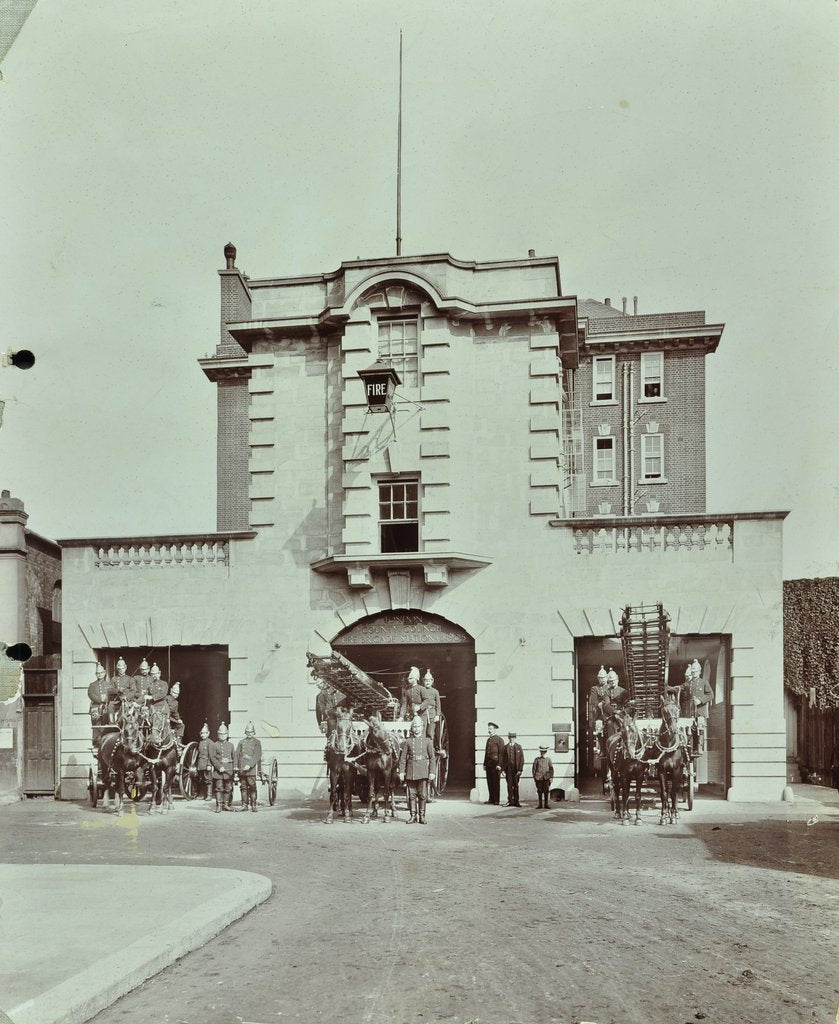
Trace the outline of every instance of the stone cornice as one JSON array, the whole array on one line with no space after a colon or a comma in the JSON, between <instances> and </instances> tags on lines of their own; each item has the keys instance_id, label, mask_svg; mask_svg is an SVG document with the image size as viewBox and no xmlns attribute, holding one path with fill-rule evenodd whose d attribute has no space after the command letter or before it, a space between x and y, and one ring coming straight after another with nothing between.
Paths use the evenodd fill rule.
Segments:
<instances>
[{"instance_id":1,"label":"stone cornice","mask_svg":"<svg viewBox=\"0 0 839 1024\"><path fill-rule=\"evenodd\" d=\"M201 543L213 543L218 541L237 540L245 541L254 539L258 534L255 530L216 532L170 535L159 534L153 535L59 539L56 543L60 548L104 546L134 547L164 544Z\"/></svg>"},{"instance_id":2,"label":"stone cornice","mask_svg":"<svg viewBox=\"0 0 839 1024\"><path fill-rule=\"evenodd\" d=\"M213 356L197 360L207 378L213 382L237 380L248 380L251 376L252 368L249 364L246 356Z\"/></svg>"},{"instance_id":3,"label":"stone cornice","mask_svg":"<svg viewBox=\"0 0 839 1024\"><path fill-rule=\"evenodd\" d=\"M718 346L724 329L724 324L690 326L688 327L675 327L616 333L611 335L587 335L580 351L583 355L606 352L625 351L637 352L651 350L702 349L708 352L714 352Z\"/></svg>"},{"instance_id":4,"label":"stone cornice","mask_svg":"<svg viewBox=\"0 0 839 1024\"><path fill-rule=\"evenodd\" d=\"M605 516L575 517L568 519L550 519L548 525L554 528L609 528L631 526L664 526L690 524L714 524L722 520L735 521L773 521L784 520L790 513L790 511L774 511L734 513L715 513L651 514L624 516Z\"/></svg>"}]
</instances>

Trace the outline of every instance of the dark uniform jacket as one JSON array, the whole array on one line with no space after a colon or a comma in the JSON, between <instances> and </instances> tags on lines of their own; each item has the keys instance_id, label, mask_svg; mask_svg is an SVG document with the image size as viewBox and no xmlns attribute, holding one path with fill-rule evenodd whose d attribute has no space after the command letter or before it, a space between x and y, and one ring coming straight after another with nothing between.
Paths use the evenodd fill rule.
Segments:
<instances>
[{"instance_id":1,"label":"dark uniform jacket","mask_svg":"<svg viewBox=\"0 0 839 1024\"><path fill-rule=\"evenodd\" d=\"M210 767L209 749L211 742L209 739L200 739L198 746L197 759L196 766L199 771L203 771Z\"/></svg>"},{"instance_id":2,"label":"dark uniform jacket","mask_svg":"<svg viewBox=\"0 0 839 1024\"><path fill-rule=\"evenodd\" d=\"M707 718L709 713L709 703L713 701L714 695L713 691L708 682L700 676L691 679L690 695L691 699L695 702L697 714L703 718Z\"/></svg>"},{"instance_id":3,"label":"dark uniform jacket","mask_svg":"<svg viewBox=\"0 0 839 1024\"><path fill-rule=\"evenodd\" d=\"M256 737L244 737L237 746L235 757L235 768L240 776L255 778L257 773L261 774L261 766L262 754L261 743Z\"/></svg>"},{"instance_id":4,"label":"dark uniform jacket","mask_svg":"<svg viewBox=\"0 0 839 1024\"><path fill-rule=\"evenodd\" d=\"M532 773L534 780L538 781L545 780L551 781L554 776L554 770L551 759L546 756L539 756L533 761Z\"/></svg>"},{"instance_id":5,"label":"dark uniform jacket","mask_svg":"<svg viewBox=\"0 0 839 1024\"><path fill-rule=\"evenodd\" d=\"M315 703L315 710L317 722L319 727L325 722L335 717L337 709L343 707L344 694L330 686L327 686L318 692Z\"/></svg>"},{"instance_id":6,"label":"dark uniform jacket","mask_svg":"<svg viewBox=\"0 0 839 1024\"><path fill-rule=\"evenodd\" d=\"M590 694L589 701L590 719L592 722L603 719L603 705L609 703L609 692L608 687L604 684L596 684L592 689Z\"/></svg>"},{"instance_id":7,"label":"dark uniform jacket","mask_svg":"<svg viewBox=\"0 0 839 1024\"><path fill-rule=\"evenodd\" d=\"M609 717L614 714L615 710L619 710L623 708L628 698L628 692L618 685L613 689L609 690L603 708L603 714L604 718Z\"/></svg>"},{"instance_id":8,"label":"dark uniform jacket","mask_svg":"<svg viewBox=\"0 0 839 1024\"><path fill-rule=\"evenodd\" d=\"M501 736L494 734L487 739L483 764L484 769L487 770L501 765L503 758L503 753L505 745Z\"/></svg>"},{"instance_id":9,"label":"dark uniform jacket","mask_svg":"<svg viewBox=\"0 0 839 1024\"><path fill-rule=\"evenodd\" d=\"M515 741L504 746L502 758L502 767L505 773L512 773L521 774L524 765L523 748Z\"/></svg>"},{"instance_id":10,"label":"dark uniform jacket","mask_svg":"<svg viewBox=\"0 0 839 1024\"><path fill-rule=\"evenodd\" d=\"M433 745L431 739L422 733L418 736L409 736L402 744L399 757L398 772L409 781L415 781L430 778L434 773L435 765Z\"/></svg>"},{"instance_id":11,"label":"dark uniform jacket","mask_svg":"<svg viewBox=\"0 0 839 1024\"><path fill-rule=\"evenodd\" d=\"M426 689L421 684L417 683L412 686L406 691L403 702L403 708L406 704L406 711L403 711L403 717L412 717L418 714L425 722L426 718L425 712L428 706L428 701Z\"/></svg>"},{"instance_id":12,"label":"dark uniform jacket","mask_svg":"<svg viewBox=\"0 0 839 1024\"><path fill-rule=\"evenodd\" d=\"M210 741L209 746L209 757L213 770L213 779L221 779L227 777L231 777L234 770L234 748L231 742L227 741Z\"/></svg>"},{"instance_id":13,"label":"dark uniform jacket","mask_svg":"<svg viewBox=\"0 0 839 1024\"><path fill-rule=\"evenodd\" d=\"M422 686L425 694L425 700L428 716L428 721L432 723L436 722L441 713L441 703L439 691L433 686L426 686Z\"/></svg>"},{"instance_id":14,"label":"dark uniform jacket","mask_svg":"<svg viewBox=\"0 0 839 1024\"><path fill-rule=\"evenodd\" d=\"M179 714L178 699L171 694L166 694L165 701L168 707L169 715L171 721L180 723L181 719Z\"/></svg>"},{"instance_id":15,"label":"dark uniform jacket","mask_svg":"<svg viewBox=\"0 0 839 1024\"><path fill-rule=\"evenodd\" d=\"M116 688L124 700L128 700L137 701L140 697L140 689L136 678L132 676L118 676L114 677L114 683Z\"/></svg>"}]
</instances>

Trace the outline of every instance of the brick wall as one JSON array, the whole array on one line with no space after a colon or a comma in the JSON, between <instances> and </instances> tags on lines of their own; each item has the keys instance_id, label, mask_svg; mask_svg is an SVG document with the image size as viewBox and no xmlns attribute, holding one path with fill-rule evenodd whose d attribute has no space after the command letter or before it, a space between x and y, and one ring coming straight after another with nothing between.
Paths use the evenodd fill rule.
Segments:
<instances>
[{"instance_id":1,"label":"brick wall","mask_svg":"<svg viewBox=\"0 0 839 1024\"><path fill-rule=\"evenodd\" d=\"M51 636L53 591L56 583L61 580L61 563L60 548L27 531L26 581L27 585L26 610L28 633L27 640L35 656L60 652L60 637Z\"/></svg>"},{"instance_id":2,"label":"brick wall","mask_svg":"<svg viewBox=\"0 0 839 1024\"><path fill-rule=\"evenodd\" d=\"M221 531L247 529L249 524L249 481L248 464L249 442L249 404L248 381L244 378L217 381L218 430L217 453L217 529Z\"/></svg>"},{"instance_id":3,"label":"brick wall","mask_svg":"<svg viewBox=\"0 0 839 1024\"><path fill-rule=\"evenodd\" d=\"M623 412L621 397L622 368L630 364L634 370L634 412L631 418L634 424L634 500L636 512L647 512L647 501L657 501L660 514L675 514L704 512L706 499L705 434L705 355L703 350L665 351L663 401L641 401L641 356L634 352L617 352L615 356L615 400L608 404L592 404L593 356L589 353L583 353L575 382L575 402L582 411L586 503L584 514L595 515L601 502L610 503L610 515L622 515L624 465ZM664 436L664 483L641 481L641 436L653 422ZM616 486L594 486L594 438L602 434L601 426L608 428L605 435L614 437Z\"/></svg>"},{"instance_id":4,"label":"brick wall","mask_svg":"<svg viewBox=\"0 0 839 1024\"><path fill-rule=\"evenodd\" d=\"M644 314L631 316L613 316L606 318L596 318L589 320L588 331L589 335L597 335L658 329L699 326L705 324L705 311L685 311L670 313Z\"/></svg>"}]
</instances>

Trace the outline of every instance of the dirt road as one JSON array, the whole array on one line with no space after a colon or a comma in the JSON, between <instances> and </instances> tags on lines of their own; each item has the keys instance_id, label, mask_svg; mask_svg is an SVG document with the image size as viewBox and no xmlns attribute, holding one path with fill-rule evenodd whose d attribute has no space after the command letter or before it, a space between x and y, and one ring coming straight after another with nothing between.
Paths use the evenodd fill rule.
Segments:
<instances>
[{"instance_id":1,"label":"dirt road","mask_svg":"<svg viewBox=\"0 0 839 1024\"><path fill-rule=\"evenodd\" d=\"M762 1024L766 1022L835 1024L839 993L836 965L839 858L839 810L808 826L807 814L792 808L786 816L752 821L733 817L731 810L705 815L701 803L675 827L659 827L651 810L640 828L617 826L598 801L544 811L477 806L459 799L431 804L427 827L396 822L323 825L321 807L283 805L254 814L214 815L208 805L179 803L169 819L137 819L131 828L87 807L41 801L2 809L4 859L218 866L257 871L274 879L274 894L267 903L97 1017L96 1024L234 1024L321 1020L371 1024L422 1022L654 1024ZM115 895L111 912L125 914L167 912L154 904L154 894Z\"/></svg>"}]
</instances>

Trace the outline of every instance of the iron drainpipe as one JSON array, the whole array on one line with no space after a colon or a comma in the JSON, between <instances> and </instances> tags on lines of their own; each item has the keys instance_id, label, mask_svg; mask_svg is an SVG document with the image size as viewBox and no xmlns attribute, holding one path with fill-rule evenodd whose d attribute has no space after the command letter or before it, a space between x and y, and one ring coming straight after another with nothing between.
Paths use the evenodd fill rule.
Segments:
<instances>
[{"instance_id":1,"label":"iron drainpipe","mask_svg":"<svg viewBox=\"0 0 839 1024\"><path fill-rule=\"evenodd\" d=\"M635 501L634 497L635 483L635 463L634 459L635 451L634 397L634 366L630 364L629 369L628 418L629 442L629 515L633 515L635 511Z\"/></svg>"},{"instance_id":2,"label":"iron drainpipe","mask_svg":"<svg viewBox=\"0 0 839 1024\"><path fill-rule=\"evenodd\" d=\"M628 484L629 461L628 456L628 373L629 368L627 364L622 364L621 381L622 386L621 401L622 435L622 513L625 517L628 513L628 503L629 499Z\"/></svg>"}]
</instances>

